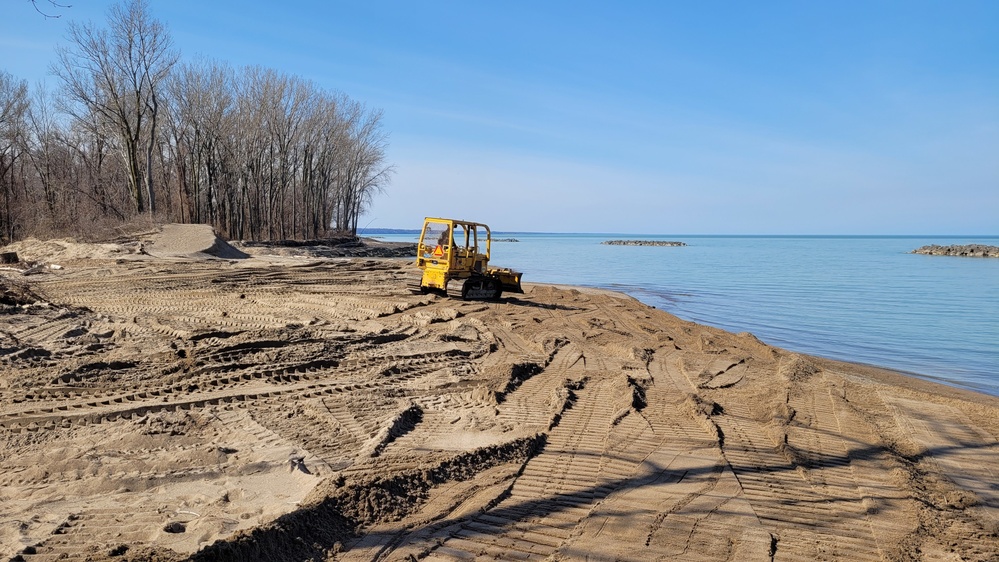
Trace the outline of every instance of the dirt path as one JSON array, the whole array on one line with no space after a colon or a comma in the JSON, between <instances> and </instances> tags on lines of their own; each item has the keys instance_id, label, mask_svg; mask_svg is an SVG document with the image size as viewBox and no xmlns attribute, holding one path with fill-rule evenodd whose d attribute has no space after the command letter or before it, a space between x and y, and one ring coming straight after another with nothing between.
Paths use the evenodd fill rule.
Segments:
<instances>
[{"instance_id":1,"label":"dirt path","mask_svg":"<svg viewBox=\"0 0 999 562\"><path fill-rule=\"evenodd\" d=\"M658 560L999 560L999 400L855 366L804 357L766 346L748 334L736 335L689 323L614 293L529 284L527 293L488 304L409 294L410 265L400 260L314 260L298 257L163 260L163 258L79 260L64 269L31 277L30 289L50 304L5 309L0 316L0 559L24 560L272 560L525 559Z\"/></svg>"}]
</instances>

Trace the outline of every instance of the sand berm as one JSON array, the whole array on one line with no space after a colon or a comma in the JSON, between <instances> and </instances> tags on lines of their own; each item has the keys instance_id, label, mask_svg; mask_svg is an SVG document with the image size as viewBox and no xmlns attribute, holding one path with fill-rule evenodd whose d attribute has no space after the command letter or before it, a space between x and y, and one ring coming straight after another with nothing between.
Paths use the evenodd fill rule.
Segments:
<instances>
[{"instance_id":1,"label":"sand berm","mask_svg":"<svg viewBox=\"0 0 999 562\"><path fill-rule=\"evenodd\" d=\"M407 290L417 273L407 258L331 257L331 250L225 243L205 226L166 225L104 244L29 240L6 247L23 261L0 272L0 560L453 560L457 559L770 561L775 560L999 560L999 399L873 368L809 357L766 345L754 337L690 323L615 292L526 283L526 293L491 302L466 302Z\"/></svg>"}]
</instances>

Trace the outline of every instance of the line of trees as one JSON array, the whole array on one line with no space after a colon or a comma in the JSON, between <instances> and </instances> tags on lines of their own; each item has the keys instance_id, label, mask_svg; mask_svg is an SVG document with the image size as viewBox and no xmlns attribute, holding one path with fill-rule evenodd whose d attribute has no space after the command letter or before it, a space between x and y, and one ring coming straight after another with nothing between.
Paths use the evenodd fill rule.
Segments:
<instances>
[{"instance_id":1,"label":"line of trees","mask_svg":"<svg viewBox=\"0 0 999 562\"><path fill-rule=\"evenodd\" d=\"M165 27L150 16L146 0L129 0L110 9L106 26L70 23L67 45L59 49L52 71L62 85L58 93L30 92L26 83L0 70L0 244L31 235L106 236L110 228L143 216L159 221L208 223L228 238L253 240L322 238L341 233L356 233L358 220L393 173L385 161L386 135L381 131L381 114L339 92L329 92L306 80L260 67L235 68L218 61L181 62Z\"/></svg>"}]
</instances>

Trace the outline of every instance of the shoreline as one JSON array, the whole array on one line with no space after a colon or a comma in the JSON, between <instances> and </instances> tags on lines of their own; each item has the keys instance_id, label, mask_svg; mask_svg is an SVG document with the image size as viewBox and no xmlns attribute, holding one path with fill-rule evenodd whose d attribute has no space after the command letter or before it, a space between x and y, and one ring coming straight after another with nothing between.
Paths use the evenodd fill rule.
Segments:
<instances>
[{"instance_id":1,"label":"shoreline","mask_svg":"<svg viewBox=\"0 0 999 562\"><path fill-rule=\"evenodd\" d=\"M999 399L999 391L991 392L957 380L889 366L881 364L856 361L845 358L820 355L804 350L781 346L760 340L767 345L791 353L799 354L814 360L846 365L884 375L887 380L909 380L932 385L941 388ZM626 290L607 287L574 285L562 283L525 282L524 286L532 285L547 286L564 290L574 290L594 294L605 294L634 300L654 310L661 310L680 319L702 327L721 330L731 334L747 333L758 339L756 333L746 332L735 332L722 327L683 318L667 310L661 309L645 302L637 296L629 294Z\"/></svg>"}]
</instances>

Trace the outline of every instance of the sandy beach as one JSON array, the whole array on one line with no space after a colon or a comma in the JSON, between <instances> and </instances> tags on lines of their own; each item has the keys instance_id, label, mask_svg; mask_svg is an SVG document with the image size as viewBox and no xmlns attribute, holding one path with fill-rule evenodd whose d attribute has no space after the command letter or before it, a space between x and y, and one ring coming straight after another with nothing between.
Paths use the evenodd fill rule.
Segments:
<instances>
[{"instance_id":1,"label":"sandy beach","mask_svg":"<svg viewBox=\"0 0 999 562\"><path fill-rule=\"evenodd\" d=\"M407 259L318 256L305 248L232 247L204 227L167 226L107 244L28 240L3 248L39 265L33 275L0 268L0 560L564 560L813 561L999 560L999 399L871 367L804 356L767 345L748 333L734 334L679 319L619 293L531 283L525 271L525 293L490 302L467 302L434 295L413 295L406 286L419 274Z\"/></svg>"}]
</instances>

